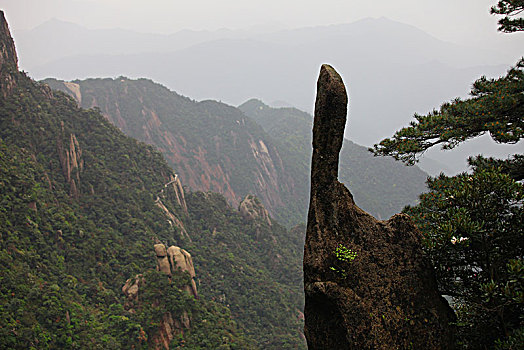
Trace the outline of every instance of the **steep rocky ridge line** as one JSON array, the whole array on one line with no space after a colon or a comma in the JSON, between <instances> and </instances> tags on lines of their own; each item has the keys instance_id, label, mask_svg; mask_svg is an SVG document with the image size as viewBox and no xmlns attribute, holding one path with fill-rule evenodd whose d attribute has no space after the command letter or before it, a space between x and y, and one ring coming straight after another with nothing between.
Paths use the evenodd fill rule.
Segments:
<instances>
[{"instance_id":1,"label":"steep rocky ridge line","mask_svg":"<svg viewBox=\"0 0 524 350\"><path fill-rule=\"evenodd\" d=\"M251 195L247 195L242 201L239 206L239 212L245 219L253 221L260 221L269 225L270 227L272 224L272 222L268 212L265 208L260 202L257 198Z\"/></svg>"},{"instance_id":2,"label":"steep rocky ridge line","mask_svg":"<svg viewBox=\"0 0 524 350\"><path fill-rule=\"evenodd\" d=\"M309 349L451 349L453 344L451 326L454 314L444 298L438 294L436 282L432 269L422 251L420 234L407 215L399 214L386 221L378 221L355 205L352 194L338 180L339 153L342 146L348 101L345 87L340 76L331 66L323 65L318 79L313 132L313 149L311 175L311 194L304 254L305 332Z\"/></svg>"},{"instance_id":3,"label":"steep rocky ridge line","mask_svg":"<svg viewBox=\"0 0 524 350\"><path fill-rule=\"evenodd\" d=\"M69 142L64 145L64 139L67 140L64 129L64 123L61 124L61 134L57 136L57 150L63 174L70 187L69 195L77 199L80 195L80 174L82 173L84 166L84 161L82 157L82 149L80 146L75 134L71 133L69 136ZM91 186L91 193L93 190Z\"/></svg>"},{"instance_id":4,"label":"steep rocky ridge line","mask_svg":"<svg viewBox=\"0 0 524 350\"><path fill-rule=\"evenodd\" d=\"M166 194L165 189L172 189L175 196L176 203L181 207L183 213L186 217L189 215L183 187L179 178L177 174L170 174L169 176L170 182L165 183L159 194L156 196L155 203L166 215L170 224L176 226L180 231L183 237L185 237L191 240L191 238L182 220L177 217L173 212L169 210L163 202L165 200Z\"/></svg>"},{"instance_id":5,"label":"steep rocky ridge line","mask_svg":"<svg viewBox=\"0 0 524 350\"><path fill-rule=\"evenodd\" d=\"M282 157L281 150L274 146L274 141L258 125L236 108L214 101L194 102L146 79L133 80L121 77L116 79L91 79L66 83L52 79L45 80L52 88L61 90L73 96L81 106L87 108L98 107L107 119L127 134L158 148L178 174L183 184L194 190L219 192L224 195L233 206L237 207L243 198L249 194L257 195L272 216L280 221L290 225L304 219L307 200L295 190L300 186Z\"/></svg>"}]
</instances>

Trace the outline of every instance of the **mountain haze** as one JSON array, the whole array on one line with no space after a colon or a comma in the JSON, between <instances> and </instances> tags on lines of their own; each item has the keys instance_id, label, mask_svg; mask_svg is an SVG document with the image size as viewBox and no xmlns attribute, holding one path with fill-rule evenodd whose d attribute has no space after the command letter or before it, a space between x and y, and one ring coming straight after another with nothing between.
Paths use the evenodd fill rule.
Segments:
<instances>
[{"instance_id":1,"label":"mountain haze","mask_svg":"<svg viewBox=\"0 0 524 350\"><path fill-rule=\"evenodd\" d=\"M50 86L67 92L76 98L80 105L86 108L98 107L111 122L127 134L149 144L154 145L163 153L166 159L180 177L183 183L194 190L217 192L223 194L235 208L247 194L255 194L277 219L288 224L303 222L306 204L304 193L296 191L301 185L282 160L282 150L276 148L273 141L262 128L236 108L214 101L197 102L181 96L160 85L146 79L132 80L121 77L117 79L91 79L69 83L64 83L49 79L45 81Z\"/></svg>"},{"instance_id":2,"label":"mountain haze","mask_svg":"<svg viewBox=\"0 0 524 350\"><path fill-rule=\"evenodd\" d=\"M153 35L149 37L131 32L120 35L118 31L83 31L85 39L76 41L65 38L67 30L55 31L54 41L58 47L51 51L44 47L31 52L31 57L36 59L42 56L41 60L24 67L37 78L54 77L67 80L126 75L133 78L147 77L175 91L198 100L214 98L236 106L253 97L268 101L283 100L305 111L312 111L314 78L321 63L328 62L336 66L349 84L350 108L353 117L346 136L355 142L368 146L391 134L396 130L409 122L414 112L424 113L436 107L443 101L466 94L472 81L482 74L493 76L501 74L514 62L507 62L499 50L471 48L441 41L414 27L383 18L362 20L354 23L287 30L260 34L238 31L198 32L180 32L170 36ZM19 40L23 48L28 43L41 43L36 30L20 34ZM105 50L102 42L111 42ZM129 44L132 37L134 45Z\"/></svg>"}]
</instances>

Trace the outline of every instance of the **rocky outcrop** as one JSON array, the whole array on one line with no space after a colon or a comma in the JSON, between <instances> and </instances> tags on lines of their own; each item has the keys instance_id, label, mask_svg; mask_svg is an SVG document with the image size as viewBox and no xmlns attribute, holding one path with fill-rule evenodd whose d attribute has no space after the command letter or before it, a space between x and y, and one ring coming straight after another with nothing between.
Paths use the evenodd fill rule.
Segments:
<instances>
[{"instance_id":1,"label":"rocky outcrop","mask_svg":"<svg viewBox=\"0 0 524 350\"><path fill-rule=\"evenodd\" d=\"M239 211L243 218L247 220L253 221L257 221L266 223L271 226L272 224L271 219L267 210L264 206L255 196L251 195L247 195L241 202L239 206Z\"/></svg>"},{"instance_id":2,"label":"rocky outcrop","mask_svg":"<svg viewBox=\"0 0 524 350\"><path fill-rule=\"evenodd\" d=\"M180 229L181 235L191 240L191 239L182 221L173 213L166 207L162 200L169 194L164 190L168 189L172 189L175 197L176 202L179 204L182 210L185 215L189 215L185 198L184 190L182 186L181 182L177 174L171 174L169 177L169 181L166 183L157 197L155 203L166 215L170 224Z\"/></svg>"},{"instance_id":3,"label":"rocky outcrop","mask_svg":"<svg viewBox=\"0 0 524 350\"><path fill-rule=\"evenodd\" d=\"M99 107L105 117L126 134L141 141L155 146L164 156L169 165L176 171L183 184L196 191L221 193L233 207L237 207L247 193L255 193L273 217L278 217L281 208L289 209L292 205L305 209L306 201L296 191L297 181L292 172L286 167L276 143L257 125L236 108L214 101L194 102L146 79L135 80L120 77L116 79L92 79L67 83L53 79L44 80L54 89L58 89L67 93L75 98L83 108Z\"/></svg>"},{"instance_id":4,"label":"rocky outcrop","mask_svg":"<svg viewBox=\"0 0 524 350\"><path fill-rule=\"evenodd\" d=\"M183 211L186 215L190 215L188 213L187 203L186 203L184 190L178 174L171 174L170 177L170 181L164 186L166 187L170 185L175 195L177 202L181 207Z\"/></svg>"},{"instance_id":5,"label":"rocky outcrop","mask_svg":"<svg viewBox=\"0 0 524 350\"><path fill-rule=\"evenodd\" d=\"M450 326L454 316L447 302L439 295L432 270L422 251L420 234L406 215L396 215L387 221L379 221L356 206L348 189L338 181L338 161L343 139L348 102L345 87L341 78L331 66L323 65L318 79L313 132L313 151L311 175L311 193L304 255L305 331L309 350L325 349L452 349L452 334Z\"/></svg>"},{"instance_id":6,"label":"rocky outcrop","mask_svg":"<svg viewBox=\"0 0 524 350\"><path fill-rule=\"evenodd\" d=\"M69 90L74 97L80 107L82 100L81 89L79 84L71 82L64 82L65 87Z\"/></svg>"},{"instance_id":7,"label":"rocky outcrop","mask_svg":"<svg viewBox=\"0 0 524 350\"><path fill-rule=\"evenodd\" d=\"M191 256L187 251L175 246L170 246L167 250L164 244L155 244L154 249L157 261L157 269L170 277L177 271L187 272L191 276L191 281L190 285L182 286L182 289L196 298L198 298L197 290L195 280L196 275ZM184 311L179 315L173 315L170 311L157 316L161 319L157 332L152 335L150 342L153 348L158 349L164 348L169 350L169 345L175 336L182 333L191 327L191 321L188 313ZM125 306L129 312L134 312L134 307L140 303L140 289L144 287L147 283L142 274L138 274L133 278L128 279L122 289L127 299Z\"/></svg>"},{"instance_id":8,"label":"rocky outcrop","mask_svg":"<svg viewBox=\"0 0 524 350\"><path fill-rule=\"evenodd\" d=\"M70 197L78 198L80 194L80 175L84 167L84 161L82 157L82 150L76 137L75 134L70 134L69 137L65 137L64 125L62 121L62 130L61 134L57 139L57 149L63 174L70 187ZM64 140L68 140L65 143Z\"/></svg>"},{"instance_id":9,"label":"rocky outcrop","mask_svg":"<svg viewBox=\"0 0 524 350\"><path fill-rule=\"evenodd\" d=\"M160 320L158 330L154 333L149 341L149 343L153 349L169 349L169 344L175 337L191 327L189 315L185 312L178 316L174 316L171 312L166 312L157 316ZM125 284L121 289L127 298L127 301L124 306L129 312L133 313L136 311L132 308L140 303L140 299L139 295L140 289L145 287L147 281L145 281L141 273L133 278L127 280Z\"/></svg>"},{"instance_id":10,"label":"rocky outcrop","mask_svg":"<svg viewBox=\"0 0 524 350\"><path fill-rule=\"evenodd\" d=\"M4 98L12 91L16 84L15 76L18 72L18 60L13 39L12 39L8 25L4 15L4 12L0 10L0 92Z\"/></svg>"},{"instance_id":11,"label":"rocky outcrop","mask_svg":"<svg viewBox=\"0 0 524 350\"><path fill-rule=\"evenodd\" d=\"M166 207L162 201L158 196L155 202L155 203L164 213L167 216L169 224L174 226L180 229L180 231L181 235L191 240L189 235L182 221Z\"/></svg>"},{"instance_id":12,"label":"rocky outcrop","mask_svg":"<svg viewBox=\"0 0 524 350\"><path fill-rule=\"evenodd\" d=\"M177 271L186 272L191 276L191 285L183 287L185 290L196 298L198 298L197 289L195 279L196 275L191 255L187 251L176 246L170 246L167 250L164 244L155 244L154 247L157 258L157 269L162 272L170 276Z\"/></svg>"},{"instance_id":13,"label":"rocky outcrop","mask_svg":"<svg viewBox=\"0 0 524 350\"><path fill-rule=\"evenodd\" d=\"M142 274L138 274L133 278L128 279L122 288L122 291L128 299L128 300L133 301L138 301L138 292L141 286L143 286L143 278Z\"/></svg>"}]
</instances>

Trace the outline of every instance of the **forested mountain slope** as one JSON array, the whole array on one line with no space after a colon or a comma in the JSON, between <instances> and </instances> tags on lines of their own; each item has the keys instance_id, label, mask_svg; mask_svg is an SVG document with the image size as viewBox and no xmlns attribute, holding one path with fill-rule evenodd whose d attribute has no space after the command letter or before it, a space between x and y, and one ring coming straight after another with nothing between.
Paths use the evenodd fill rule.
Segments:
<instances>
[{"instance_id":1,"label":"forested mountain slope","mask_svg":"<svg viewBox=\"0 0 524 350\"><path fill-rule=\"evenodd\" d=\"M287 224L302 223L307 204L295 189L301 185L282 161L281 154L264 130L236 108L214 101L197 102L177 94L160 85L145 79L133 80L121 77L117 79L90 79L82 81L62 82L50 79L44 81L52 87L70 93L85 108L98 107L111 122L127 134L149 144L156 146L180 177L183 183L194 190L211 191L223 194L234 207L248 194L253 194L260 198L269 211L278 219Z\"/></svg>"},{"instance_id":2,"label":"forested mountain slope","mask_svg":"<svg viewBox=\"0 0 524 350\"><path fill-rule=\"evenodd\" d=\"M133 80L122 77L116 79L91 79L66 82L49 79L43 81L52 87L68 93L86 108L97 106L108 119L126 133L158 148L181 177L184 184L194 189L221 192L235 207L246 194L255 194L279 221L287 225L304 222L309 195L309 165L311 153L311 115L292 108L274 109L254 100L237 109L215 101L196 102L172 92L160 85L145 79ZM400 211L406 204L413 204L417 197L425 188L426 174L416 168L409 168L390 160L375 158L363 147L347 141L342 152L341 179L350 185L360 206L379 218L386 218Z\"/></svg>"},{"instance_id":3,"label":"forested mountain slope","mask_svg":"<svg viewBox=\"0 0 524 350\"><path fill-rule=\"evenodd\" d=\"M376 158L364 147L358 145L346 139L340 154L339 180L348 186L353 194L357 205L378 218L385 219L398 212L407 204L415 203L417 196L426 190L425 183L427 175L417 167L408 167L399 162L386 158ZM280 143L280 148L288 152L282 152L282 157L290 160L290 164L296 169L297 177L304 173L309 182L312 136L312 116L294 108L272 108L258 100L252 99L238 107L247 115L252 118L266 130L268 134ZM309 191L309 185L297 190L303 193Z\"/></svg>"},{"instance_id":4,"label":"forested mountain slope","mask_svg":"<svg viewBox=\"0 0 524 350\"><path fill-rule=\"evenodd\" d=\"M190 327L179 331L172 344L193 348L243 349L257 347L280 349L302 347L300 313L302 300L300 255L303 233L290 234L276 223L266 224L242 216L240 212L229 207L222 196L209 193L187 193L183 198L180 186L173 186L178 178L156 150L125 135L105 119L98 111L81 109L70 97L33 81L23 73L18 72L16 53L4 16L0 11L0 262L0 348L26 349L65 348L97 349L120 348L157 348L161 346L155 339L168 313L175 318L186 312L191 318ZM200 299L195 299L181 290L187 281L183 274L174 274L170 280L156 270L154 243L176 244L191 252L195 266ZM122 290L125 281L142 273L146 281L139 295L140 304L132 311Z\"/></svg>"}]
</instances>

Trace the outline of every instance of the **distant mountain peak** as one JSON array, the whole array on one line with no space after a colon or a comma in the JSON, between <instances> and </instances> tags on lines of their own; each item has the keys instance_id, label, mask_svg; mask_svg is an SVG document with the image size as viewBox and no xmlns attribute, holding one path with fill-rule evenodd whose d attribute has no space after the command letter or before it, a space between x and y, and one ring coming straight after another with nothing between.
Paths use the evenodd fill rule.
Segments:
<instances>
[{"instance_id":1,"label":"distant mountain peak","mask_svg":"<svg viewBox=\"0 0 524 350\"><path fill-rule=\"evenodd\" d=\"M50 19L38 25L32 29L30 30L37 32L47 29L51 29L55 30L60 29L67 29L69 30L73 28L83 30L88 30L87 28L83 26L76 23L67 21L53 17L53 18Z\"/></svg>"},{"instance_id":2,"label":"distant mountain peak","mask_svg":"<svg viewBox=\"0 0 524 350\"><path fill-rule=\"evenodd\" d=\"M250 106L247 108L253 108L253 107L257 108L260 107L265 108L263 107L268 107L262 100L255 98L253 98L248 100L239 106L240 109L243 106L248 107L246 106Z\"/></svg>"}]
</instances>

